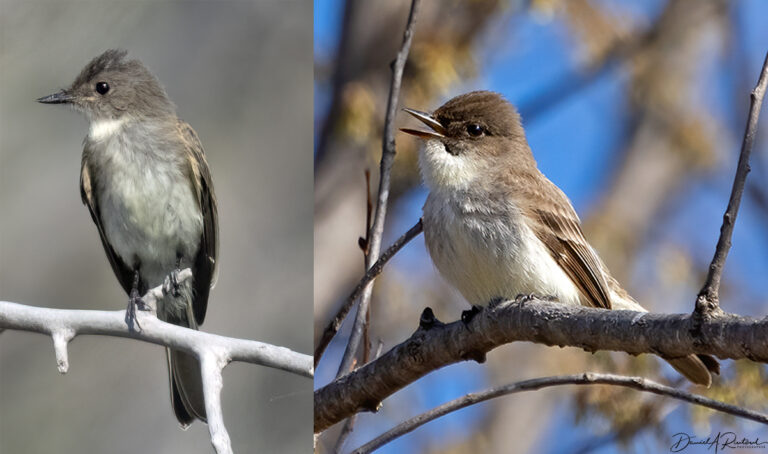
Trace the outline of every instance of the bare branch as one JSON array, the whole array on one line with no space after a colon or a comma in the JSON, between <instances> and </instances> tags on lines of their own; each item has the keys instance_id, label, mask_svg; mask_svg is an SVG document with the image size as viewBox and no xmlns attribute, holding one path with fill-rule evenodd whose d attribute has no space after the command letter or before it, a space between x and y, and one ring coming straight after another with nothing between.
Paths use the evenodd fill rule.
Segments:
<instances>
[{"instance_id":1,"label":"bare branch","mask_svg":"<svg viewBox=\"0 0 768 454\"><path fill-rule=\"evenodd\" d=\"M408 339L372 362L314 392L315 414L314 429L316 433L359 411L376 411L382 400L430 372L450 364L469 359L483 361L487 352L501 345L516 341L526 341L550 345L578 347L590 352L601 350L622 351L632 354L652 353L665 358L676 358L694 354L707 354L734 359L746 358L761 362L768 362L768 317L760 320L727 314L702 324L699 332L693 333L694 316L686 314L659 314L597 309L563 304L534 298L529 300L503 302L481 311L467 324L456 322L445 325L422 314L422 326Z\"/></svg>"},{"instance_id":2,"label":"bare branch","mask_svg":"<svg viewBox=\"0 0 768 454\"><path fill-rule=\"evenodd\" d=\"M67 310L28 306L12 302L0 301L0 329L22 330L50 335L53 340L58 370L66 374L68 367L67 343L78 335L101 335L130 338L188 352L196 356L200 362L206 410L211 441L217 453L232 453L230 440L223 422L220 395L223 384L221 374L224 367L231 361L241 361L279 369L312 379L314 371L311 357L288 349L260 342L215 335L163 322L155 317L152 312L156 311L157 300L163 296L162 285L148 291L142 299L153 311L138 311L137 316L141 329L137 331L126 324L126 311ZM179 275L180 283L192 277L191 270L185 269Z\"/></svg>"},{"instance_id":3,"label":"bare branch","mask_svg":"<svg viewBox=\"0 0 768 454\"><path fill-rule=\"evenodd\" d=\"M400 424L371 441L353 451L352 454L365 454L371 452L401 436L414 430L424 424L447 414L494 398L526 391L533 391L554 386L569 385L596 385L600 384L626 387L641 391L669 397L768 425L768 415L715 400L683 390L669 387L641 377L630 377L611 374L590 373L575 375L543 377L517 382L476 393L471 393L441 405L408 420Z\"/></svg>"},{"instance_id":4,"label":"bare branch","mask_svg":"<svg viewBox=\"0 0 768 454\"><path fill-rule=\"evenodd\" d=\"M370 268L378 258L382 239L390 187L390 176L395 154L395 131L394 122L396 115L400 89L404 67L409 53L413 35L413 27L420 0L412 0L401 47L397 55L392 68L392 78L391 82L384 127L382 154L380 169L380 176L376 208L371 233L366 237L370 241L366 263L366 268ZM364 288L348 343L340 366L338 370L337 377L346 373L350 370L362 336L363 327L368 309L372 292L372 283L368 283Z\"/></svg>"},{"instance_id":5,"label":"bare branch","mask_svg":"<svg viewBox=\"0 0 768 454\"><path fill-rule=\"evenodd\" d=\"M368 270L333 318L326 327L319 341L314 354L314 363L315 368L328 345L340 328L344 320L355 302L367 285L375 279L383 270L386 263L404 246L423 231L423 227L421 219L389 247Z\"/></svg>"},{"instance_id":6,"label":"bare branch","mask_svg":"<svg viewBox=\"0 0 768 454\"><path fill-rule=\"evenodd\" d=\"M750 96L751 100L750 110L729 202L724 216L714 256L710 265L707 277L704 285L697 296L695 313L701 316L708 317L722 312L719 306L719 294L720 282L724 266L731 244L732 235L747 176L750 170L749 159L757 130L758 120L768 82L768 52L758 81Z\"/></svg>"},{"instance_id":7,"label":"bare branch","mask_svg":"<svg viewBox=\"0 0 768 454\"><path fill-rule=\"evenodd\" d=\"M223 421L223 413L221 403L221 391L223 387L222 370L228 363L226 356L223 352L205 352L199 356L200 362L207 420L212 443L217 453L222 454L232 454L231 442Z\"/></svg>"}]
</instances>

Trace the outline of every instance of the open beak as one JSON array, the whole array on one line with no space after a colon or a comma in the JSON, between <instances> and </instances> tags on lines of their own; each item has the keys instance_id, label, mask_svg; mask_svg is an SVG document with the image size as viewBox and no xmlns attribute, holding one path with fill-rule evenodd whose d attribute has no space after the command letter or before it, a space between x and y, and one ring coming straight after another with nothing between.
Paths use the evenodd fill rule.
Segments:
<instances>
[{"instance_id":1,"label":"open beak","mask_svg":"<svg viewBox=\"0 0 768 454\"><path fill-rule=\"evenodd\" d=\"M46 96L37 99L37 102L49 104L55 104L68 103L72 102L73 98L72 96L68 94L65 90L60 90L62 91Z\"/></svg>"},{"instance_id":2,"label":"open beak","mask_svg":"<svg viewBox=\"0 0 768 454\"><path fill-rule=\"evenodd\" d=\"M433 118L431 114L407 108L403 108L404 111L410 114L433 130L434 131L425 131L406 128L401 128L401 131L424 139L439 138L444 138L446 135L446 130L438 121Z\"/></svg>"}]
</instances>

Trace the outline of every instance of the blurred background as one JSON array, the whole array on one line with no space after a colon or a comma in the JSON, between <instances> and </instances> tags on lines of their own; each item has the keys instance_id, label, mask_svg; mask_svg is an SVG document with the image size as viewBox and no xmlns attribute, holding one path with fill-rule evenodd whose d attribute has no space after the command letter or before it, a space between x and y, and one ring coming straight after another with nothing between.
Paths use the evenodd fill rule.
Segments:
<instances>
[{"instance_id":1,"label":"blurred background","mask_svg":"<svg viewBox=\"0 0 768 454\"><path fill-rule=\"evenodd\" d=\"M596 0L424 0L421 5L399 105L431 111L455 95L476 89L498 90L519 108L539 168L569 196L585 225L586 235L616 276L649 310L660 312L690 312L712 255L729 195L749 107L749 97L768 49L768 3L758 0L709 1L685 0L600 1ZM363 258L356 239L364 234L366 206L365 169L371 169L375 191L391 63L401 42L410 1L315 0L315 339L363 273ZM443 417L382 448L385 453L667 452L677 431L705 437L730 430L742 436L766 438L765 428L631 390L592 387L551 389L499 399ZM560 349L516 342L489 353L487 364L463 363L434 372L386 400L379 414L362 413L346 446L346 452L412 416L464 394L526 378L591 370L643 375L665 383L687 386L670 367L653 357L602 353L591 355L574 348ZM376 283L371 314L371 341L389 350L416 330L420 312L429 305L442 321L455 321L468 304L435 273L420 236L397 255ZM765 316L768 290L768 116L764 111L752 158L752 167L725 272L721 299L724 310L745 315ZM418 220L426 194L419 181L417 165L418 140L399 133L384 248ZM694 391L764 411L768 404L766 367L745 361L722 361L723 372L711 389ZM350 316L317 369L315 387L328 383L336 373L352 320ZM322 435L321 452L332 451L341 423ZM396 126L422 127L401 113Z\"/></svg>"},{"instance_id":2,"label":"blurred background","mask_svg":"<svg viewBox=\"0 0 768 454\"><path fill-rule=\"evenodd\" d=\"M123 309L128 300L111 271L87 209L81 204L78 186L82 141L88 130L86 118L63 107L38 104L35 99L69 85L88 61L110 47L123 47L153 70L178 108L178 114L195 128L205 148L219 202L220 240L220 276L210 298L204 331L276 344L304 353L311 353L312 241L312 5L308 0L234 1L0 1L0 299L32 305L76 309ZM109 337L78 337L69 346L70 371L62 377L57 371L50 337L6 330L0 337L0 453L211 453L208 427L198 422L181 432L171 409L164 349L159 346ZM235 452L308 452L311 448L311 379L249 364L233 363L224 370L223 411Z\"/></svg>"}]
</instances>

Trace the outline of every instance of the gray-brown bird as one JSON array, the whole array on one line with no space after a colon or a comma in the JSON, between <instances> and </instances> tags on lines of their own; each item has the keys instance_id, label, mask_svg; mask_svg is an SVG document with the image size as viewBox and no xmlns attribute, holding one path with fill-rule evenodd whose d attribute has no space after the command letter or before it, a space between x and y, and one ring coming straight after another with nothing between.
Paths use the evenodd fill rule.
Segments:
<instances>
[{"instance_id":1,"label":"gray-brown bird","mask_svg":"<svg viewBox=\"0 0 768 454\"><path fill-rule=\"evenodd\" d=\"M432 130L401 129L426 141L418 159L423 180L430 192L423 209L424 234L429 253L437 269L472 305L484 305L497 298L513 299L522 294L554 296L559 302L608 309L617 309L647 312L616 281L583 235L579 218L566 195L539 171L526 139L519 115L511 104L497 93L478 91L455 97L430 114L410 109L404 109ZM682 358L665 359L692 383L711 386L711 372L719 373L719 365L712 356L690 355Z\"/></svg>"},{"instance_id":2,"label":"gray-brown bird","mask_svg":"<svg viewBox=\"0 0 768 454\"><path fill-rule=\"evenodd\" d=\"M148 289L165 284L166 296L158 302L157 314L161 320L196 330L205 318L209 291L215 283L218 245L217 206L210 173L200 141L191 126L178 119L175 108L155 76L139 60L126 60L126 51L108 50L88 63L69 88L37 100L42 103L69 105L86 115L90 122L90 130L84 141L80 183L82 201L88 208L98 231L109 262L122 287L130 296L128 316L142 305L140 298ZM197 360L186 352L167 349L172 404L176 417L185 429L196 418L206 422L200 367ZM181 283L176 282L179 269L192 268L193 280Z\"/></svg>"}]
</instances>

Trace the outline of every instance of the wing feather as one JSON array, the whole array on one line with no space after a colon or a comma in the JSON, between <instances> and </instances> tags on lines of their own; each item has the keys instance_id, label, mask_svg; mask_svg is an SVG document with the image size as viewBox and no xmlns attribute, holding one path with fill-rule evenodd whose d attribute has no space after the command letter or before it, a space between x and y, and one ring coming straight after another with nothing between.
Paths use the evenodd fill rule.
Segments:
<instances>
[{"instance_id":1,"label":"wing feather","mask_svg":"<svg viewBox=\"0 0 768 454\"><path fill-rule=\"evenodd\" d=\"M106 237L103 226L96 194L93 190L93 183L87 157L89 154L87 144L83 154L81 165L80 189L82 202L87 206L98 231L104 249L111 267L124 291L128 294L131 292L133 283L134 271L127 265L124 262L111 246ZM140 279L138 291L142 294L147 291L146 284Z\"/></svg>"},{"instance_id":2,"label":"wing feather","mask_svg":"<svg viewBox=\"0 0 768 454\"><path fill-rule=\"evenodd\" d=\"M180 120L177 126L184 143L193 189L197 197L203 218L203 231L199 249L194 261L193 270L195 295L193 305L193 312L197 323L202 324L206 314L209 291L215 284L217 278L218 240L218 218L217 205L210 172L200 140L189 124Z\"/></svg>"},{"instance_id":3,"label":"wing feather","mask_svg":"<svg viewBox=\"0 0 768 454\"><path fill-rule=\"evenodd\" d=\"M578 217L567 198L555 185L546 179L546 184L541 194L532 195L527 200L550 201L541 203L531 207L531 219L540 225L533 229L537 236L547 247L551 255L568 275L584 297L585 302L591 306L599 308L611 309L610 292L601 261L584 237Z\"/></svg>"}]
</instances>

